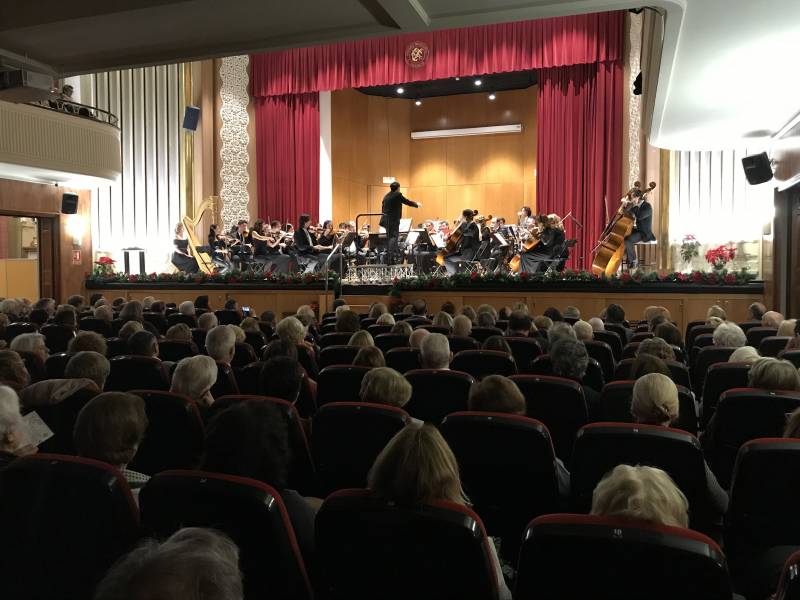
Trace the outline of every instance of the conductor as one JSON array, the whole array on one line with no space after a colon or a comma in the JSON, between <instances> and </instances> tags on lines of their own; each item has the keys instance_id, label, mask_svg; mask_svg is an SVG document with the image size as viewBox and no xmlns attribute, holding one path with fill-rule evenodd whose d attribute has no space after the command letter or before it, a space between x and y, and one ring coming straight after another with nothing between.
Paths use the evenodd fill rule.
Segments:
<instances>
[{"instance_id":1,"label":"conductor","mask_svg":"<svg viewBox=\"0 0 800 600\"><path fill-rule=\"evenodd\" d=\"M380 226L385 228L387 236L387 260L388 264L396 264L401 262L400 252L398 246L399 230L399 226L402 213L402 204L417 208L421 207L420 203L405 198L399 190L400 186L400 182L394 181L390 186L390 192L385 195L382 202L382 216L380 220Z\"/></svg>"}]
</instances>

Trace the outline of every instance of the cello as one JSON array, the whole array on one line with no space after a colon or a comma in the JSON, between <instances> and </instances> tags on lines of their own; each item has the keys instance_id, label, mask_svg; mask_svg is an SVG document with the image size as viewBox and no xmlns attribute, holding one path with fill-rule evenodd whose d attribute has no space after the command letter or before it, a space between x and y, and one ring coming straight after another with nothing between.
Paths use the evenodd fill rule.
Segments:
<instances>
[{"instance_id":1,"label":"cello","mask_svg":"<svg viewBox=\"0 0 800 600\"><path fill-rule=\"evenodd\" d=\"M592 273L597 276L604 275L609 278L616 273L622 260L625 249L625 239L631 234L634 224L634 217L628 210L629 206L638 200L643 200L649 192L656 188L656 182L650 182L647 189L643 191L640 182L636 181L623 198L619 208L603 231L600 238L592 265Z\"/></svg>"},{"instance_id":2,"label":"cello","mask_svg":"<svg viewBox=\"0 0 800 600\"><path fill-rule=\"evenodd\" d=\"M509 260L508 265L509 271L513 273L519 273L521 268L521 254L530 251L538 245L540 241L540 233L536 232L529 232L531 237L525 242L519 241L521 247L518 253L517 253Z\"/></svg>"},{"instance_id":3,"label":"cello","mask_svg":"<svg viewBox=\"0 0 800 600\"><path fill-rule=\"evenodd\" d=\"M440 266L445 266L445 257L458 252L460 242L464 232L464 226L467 222L462 216L462 222L450 234L447 240L445 247L439 250L436 257L436 263ZM473 209L473 212L476 216L478 213L477 209Z\"/></svg>"}]
</instances>

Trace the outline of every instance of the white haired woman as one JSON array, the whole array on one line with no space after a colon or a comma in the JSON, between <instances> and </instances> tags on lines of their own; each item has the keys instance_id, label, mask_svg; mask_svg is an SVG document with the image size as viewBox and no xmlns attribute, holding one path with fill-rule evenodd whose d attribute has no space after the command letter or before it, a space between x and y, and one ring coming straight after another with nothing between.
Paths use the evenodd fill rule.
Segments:
<instances>
[{"instance_id":1,"label":"white haired woman","mask_svg":"<svg viewBox=\"0 0 800 600\"><path fill-rule=\"evenodd\" d=\"M217 379L218 371L217 365L212 357L201 355L185 358L178 363L173 375L170 391L182 394L195 401L202 411L213 404L214 399L210 392Z\"/></svg>"},{"instance_id":2,"label":"white haired woman","mask_svg":"<svg viewBox=\"0 0 800 600\"><path fill-rule=\"evenodd\" d=\"M3 384L0 388L0 472L17 457L35 453L38 449L31 444L21 416L19 399L15 390Z\"/></svg>"}]
</instances>

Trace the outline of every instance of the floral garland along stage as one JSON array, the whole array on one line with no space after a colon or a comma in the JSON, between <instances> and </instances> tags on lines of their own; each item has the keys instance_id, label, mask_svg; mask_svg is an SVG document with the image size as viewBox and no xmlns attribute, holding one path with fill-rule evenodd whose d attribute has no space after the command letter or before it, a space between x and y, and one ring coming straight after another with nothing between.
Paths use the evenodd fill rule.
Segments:
<instances>
[{"instance_id":1,"label":"floral garland along stage","mask_svg":"<svg viewBox=\"0 0 800 600\"><path fill-rule=\"evenodd\" d=\"M691 285L745 285L754 280L755 275L744 270L715 272L695 271L688 273L674 272L624 273L608 278L604 275L598 276L586 271L566 270L562 273L550 274L530 274L526 273L514 274L496 274L460 273L449 277L431 276L427 275L401 279L396 279L393 283L392 292L425 289L448 289L502 284L507 286L522 285L537 282L547 283L566 282L590 282L622 287L664 282Z\"/></svg>"},{"instance_id":2,"label":"floral garland along stage","mask_svg":"<svg viewBox=\"0 0 800 600\"><path fill-rule=\"evenodd\" d=\"M300 286L325 283L326 278L324 273L259 274L242 271L236 271L224 274L187 273L181 272L172 273L128 274L121 272L95 272L86 279L95 285L110 284L139 283L175 283L199 285L204 284L231 284L247 282L260 282L278 285L295 286ZM338 284L338 275L330 271L328 280L330 285Z\"/></svg>"}]
</instances>

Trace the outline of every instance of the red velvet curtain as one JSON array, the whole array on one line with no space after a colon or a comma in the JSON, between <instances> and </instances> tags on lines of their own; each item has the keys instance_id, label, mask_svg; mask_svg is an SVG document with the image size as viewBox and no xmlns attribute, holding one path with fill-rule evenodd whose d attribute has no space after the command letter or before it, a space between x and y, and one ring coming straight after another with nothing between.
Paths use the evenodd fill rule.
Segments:
<instances>
[{"instance_id":1,"label":"red velvet curtain","mask_svg":"<svg viewBox=\"0 0 800 600\"><path fill-rule=\"evenodd\" d=\"M618 60L622 55L623 12L589 14L411 34L351 41L254 55L252 59L253 96L260 97L465 76ZM421 68L410 67L406 61L406 51L413 42L423 42L430 54Z\"/></svg>"},{"instance_id":2,"label":"red velvet curtain","mask_svg":"<svg viewBox=\"0 0 800 600\"><path fill-rule=\"evenodd\" d=\"M320 135L319 94L315 92L262 98L256 100L255 116L256 124L257 184L259 203L259 217L266 219L277 219L297 225L298 214L309 213L314 221L318 220L319 204L319 169Z\"/></svg>"},{"instance_id":3,"label":"red velvet curtain","mask_svg":"<svg viewBox=\"0 0 800 600\"><path fill-rule=\"evenodd\" d=\"M571 250L570 268L590 270L593 250L610 214L615 210L621 197L623 77L622 61L613 61L546 69L539 71L538 131L537 144L537 211L541 213L555 213L563 217L569 213L582 225L582 229L569 218L564 223L568 239L577 239L577 246Z\"/></svg>"}]
</instances>

